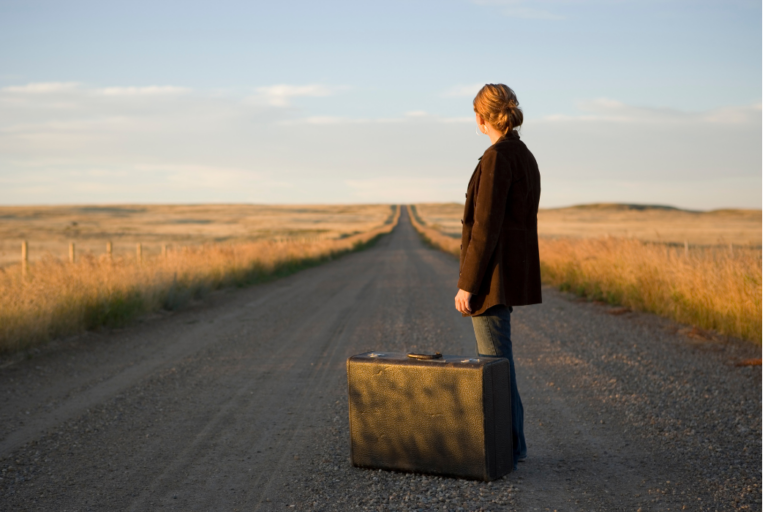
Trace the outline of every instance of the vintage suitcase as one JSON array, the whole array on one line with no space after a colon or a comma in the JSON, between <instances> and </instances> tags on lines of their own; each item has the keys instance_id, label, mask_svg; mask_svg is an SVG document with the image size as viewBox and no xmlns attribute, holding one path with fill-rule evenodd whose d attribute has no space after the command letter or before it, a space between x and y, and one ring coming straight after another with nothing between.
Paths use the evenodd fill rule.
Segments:
<instances>
[{"instance_id":1,"label":"vintage suitcase","mask_svg":"<svg viewBox=\"0 0 768 512\"><path fill-rule=\"evenodd\" d=\"M370 352L350 357L347 362L351 448L351 460L354 466L445 475L489 481L502 477L513 469L511 438L512 415L511 410L509 364L505 358L444 356L432 359L416 358L404 353Z\"/></svg>"}]
</instances>

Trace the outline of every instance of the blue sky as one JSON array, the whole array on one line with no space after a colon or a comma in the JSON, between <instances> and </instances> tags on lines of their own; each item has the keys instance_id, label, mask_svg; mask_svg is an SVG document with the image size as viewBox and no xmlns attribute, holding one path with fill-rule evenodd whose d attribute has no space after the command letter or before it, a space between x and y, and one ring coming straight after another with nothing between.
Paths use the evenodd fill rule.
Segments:
<instances>
[{"instance_id":1,"label":"blue sky","mask_svg":"<svg viewBox=\"0 0 768 512\"><path fill-rule=\"evenodd\" d=\"M761 206L761 3L757 1L486 0L427 2L68 2L0 1L0 204L149 202L237 202L288 203L461 201L475 163L489 142L474 133L471 100L482 83L503 81L516 90L526 117L521 135L539 160L543 182L542 207L613 201L668 204L700 209Z\"/></svg>"}]
</instances>

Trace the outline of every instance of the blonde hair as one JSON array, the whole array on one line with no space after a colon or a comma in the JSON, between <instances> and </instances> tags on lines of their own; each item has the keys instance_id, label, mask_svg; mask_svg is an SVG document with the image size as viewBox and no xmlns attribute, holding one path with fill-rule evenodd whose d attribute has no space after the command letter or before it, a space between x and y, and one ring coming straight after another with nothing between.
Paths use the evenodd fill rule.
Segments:
<instances>
[{"instance_id":1,"label":"blonde hair","mask_svg":"<svg viewBox=\"0 0 768 512\"><path fill-rule=\"evenodd\" d=\"M521 126L523 122L523 113L519 106L515 93L511 88L503 84L486 84L479 91L473 101L474 111L480 114L487 123L504 134L507 134L511 130Z\"/></svg>"}]
</instances>

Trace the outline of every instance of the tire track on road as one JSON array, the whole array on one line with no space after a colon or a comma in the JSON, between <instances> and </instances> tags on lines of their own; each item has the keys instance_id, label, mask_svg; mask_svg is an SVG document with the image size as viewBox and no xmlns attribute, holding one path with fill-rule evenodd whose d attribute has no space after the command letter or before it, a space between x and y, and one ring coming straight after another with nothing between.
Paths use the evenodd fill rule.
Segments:
<instances>
[{"instance_id":1,"label":"tire track on road","mask_svg":"<svg viewBox=\"0 0 768 512\"><path fill-rule=\"evenodd\" d=\"M0 443L0 458L5 457L14 450L50 429L82 414L88 409L123 391L159 369L198 351L213 343L221 336L221 325L206 325L202 333L198 328L194 336L190 336L185 333L179 334L156 349L150 356L103 380L86 384L87 389L77 392L73 392L76 385L84 385L79 383L70 386L70 389L60 390L65 396L59 406L51 410L47 410L27 420L26 428L9 433ZM220 323L226 324L228 320L238 316L241 311L234 311L220 317ZM270 299L270 297L264 297L244 307L258 306ZM15 413L7 409L4 414L11 415ZM194 340L191 344L188 339Z\"/></svg>"},{"instance_id":2,"label":"tire track on road","mask_svg":"<svg viewBox=\"0 0 768 512\"><path fill-rule=\"evenodd\" d=\"M240 384L234 393L224 401L187 447L165 469L131 506L130 510L146 510L148 498L157 495L162 487L174 487L167 482L207 455L201 444L214 444L215 439L229 430L222 426L235 412L241 415L244 409L258 409L271 412L273 420L282 421L290 409L305 407L308 414L313 411L311 399L315 390L309 388L296 403L286 406L285 383L298 380L297 373L303 370L302 362L307 363L311 361L322 363L324 358L316 355L332 346L336 335L348 322L358 297L371 287L373 276L367 276L352 287L343 288L326 303L299 324L292 323L289 328L273 334L282 342L278 347L265 350L264 341L250 348L250 353L238 355L246 362L237 374L228 376L230 381ZM251 454L268 443L273 453L283 451L289 441L284 434L279 442L267 432L260 432L248 450ZM329 371L328 365L315 364L310 380L315 380ZM259 382L254 381L250 376L255 362L263 373ZM205 501L193 504L191 510L204 509L209 505ZM274 390L259 389L257 384L267 382ZM266 477L270 482L274 477L274 472L268 472ZM254 396L239 403L243 397L248 397L248 393ZM344 300L340 300L339 294L345 295ZM256 487L261 486L257 480Z\"/></svg>"}]
</instances>

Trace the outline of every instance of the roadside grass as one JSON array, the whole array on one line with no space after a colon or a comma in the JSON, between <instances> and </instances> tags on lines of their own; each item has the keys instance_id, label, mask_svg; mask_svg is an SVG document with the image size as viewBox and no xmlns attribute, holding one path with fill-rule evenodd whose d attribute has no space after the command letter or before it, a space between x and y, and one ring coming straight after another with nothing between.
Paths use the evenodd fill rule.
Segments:
<instances>
[{"instance_id":1,"label":"roadside grass","mask_svg":"<svg viewBox=\"0 0 768 512\"><path fill-rule=\"evenodd\" d=\"M758 249L738 248L731 251L726 248L710 247L692 247L686 252L684 248L625 239L607 237L603 239L540 239L540 248L543 280L560 288L594 300L599 300L665 316L680 322L749 340L758 344L762 343L762 251Z\"/></svg>"},{"instance_id":2,"label":"roadside grass","mask_svg":"<svg viewBox=\"0 0 768 512\"><path fill-rule=\"evenodd\" d=\"M439 227L432 226L427 224L419 217L417 209L414 205L409 205L407 209L412 224L421 238L427 245L451 254L458 258L460 255L460 250L461 240L457 238L446 235L439 230Z\"/></svg>"},{"instance_id":3,"label":"roadside grass","mask_svg":"<svg viewBox=\"0 0 768 512\"><path fill-rule=\"evenodd\" d=\"M758 344L762 343L762 249L695 246L686 249L677 245L652 243L639 240L613 237L575 239L577 238L539 238L543 282L587 298L661 315L677 321L748 340ZM409 210L412 223L419 233L435 247L457 256L461 240L441 234L438 226L431 226L419 221L417 208L410 206Z\"/></svg>"},{"instance_id":4,"label":"roadside grass","mask_svg":"<svg viewBox=\"0 0 768 512\"><path fill-rule=\"evenodd\" d=\"M30 264L26 277L19 266L0 269L0 352L13 352L31 347L51 339L103 327L120 327L151 311L179 309L215 290L227 287L242 287L289 275L298 271L371 246L378 238L390 232L398 222L400 208L393 206L393 213L383 226L339 239L306 241L261 241L237 244L210 244L170 251L164 256L146 257L139 262L134 258L121 257L113 259L85 254L75 264L48 257Z\"/></svg>"}]
</instances>

